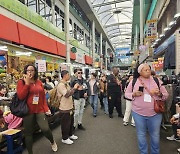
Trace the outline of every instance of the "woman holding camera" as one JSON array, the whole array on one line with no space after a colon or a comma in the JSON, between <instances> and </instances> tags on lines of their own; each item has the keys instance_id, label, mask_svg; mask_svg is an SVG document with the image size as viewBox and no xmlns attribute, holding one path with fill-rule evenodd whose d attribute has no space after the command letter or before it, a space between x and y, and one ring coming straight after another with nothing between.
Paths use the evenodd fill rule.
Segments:
<instances>
[{"instance_id":1,"label":"woman holding camera","mask_svg":"<svg viewBox=\"0 0 180 154\"><path fill-rule=\"evenodd\" d=\"M134 85L132 84L134 79L130 82L127 88L125 93L125 97L132 100L132 114L135 121L136 128L138 141L139 149L141 154L147 154L148 152L148 143L146 137L148 132L150 136L150 150L152 154L158 154L160 153L159 149L160 131L160 127L162 118L162 114L160 113L156 113L154 109L154 101L157 100L166 100L168 96L168 94L164 86L162 86L162 82L160 80L156 78L156 80L158 80L158 85L155 80L151 75L151 70L148 64L142 64L138 67L137 72L138 76Z\"/></svg>"},{"instance_id":2,"label":"woman holding camera","mask_svg":"<svg viewBox=\"0 0 180 154\"><path fill-rule=\"evenodd\" d=\"M24 78L18 81L17 86L17 94L19 99L22 100L27 99L27 103L29 110L29 114L23 118L23 122L25 137L25 141L27 150L29 154L33 154L32 146L33 144L33 133L35 128L35 124L37 123L45 136L51 143L51 147L53 151L57 151L57 147L56 142L55 142L51 131L49 128L48 122L46 116L51 114L46 102L44 89L42 83L38 78L38 73L37 68L33 65L26 65L24 69L24 74L23 76Z\"/></svg>"}]
</instances>

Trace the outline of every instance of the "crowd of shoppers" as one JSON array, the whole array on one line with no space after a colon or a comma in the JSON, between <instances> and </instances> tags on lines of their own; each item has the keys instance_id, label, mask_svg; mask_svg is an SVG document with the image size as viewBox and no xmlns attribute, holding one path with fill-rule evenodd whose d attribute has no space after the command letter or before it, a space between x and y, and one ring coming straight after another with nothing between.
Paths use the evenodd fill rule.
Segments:
<instances>
[{"instance_id":1,"label":"crowd of shoppers","mask_svg":"<svg viewBox=\"0 0 180 154\"><path fill-rule=\"evenodd\" d=\"M47 115L52 115L52 106L48 106L49 96L49 90L56 88L59 101L59 105L58 110L61 123L62 143L71 145L79 138L75 134L76 129L82 130L86 130L83 124L83 116L86 102L89 102L92 108L92 117L98 117L98 108L99 100L101 103L101 107L111 120L113 117L114 108L116 108L119 117L123 118L123 125L127 126L129 123L130 116L132 112L131 126L132 124L136 129L139 149L141 154L148 153L148 143L146 137L148 132L150 139L150 151L154 154L159 154L160 129L162 118L162 113L156 113L154 109L154 100L160 100L164 101L168 98L168 94L160 79L153 74L149 65L147 64L142 64L138 66L133 75L127 76L122 78L119 73L119 69L116 67L112 67L112 73L109 75L101 73L99 77L97 72L92 72L88 79L83 78L83 70L79 68L74 69L74 76L71 77L69 72L66 70L61 71L61 80L54 76L54 81L49 77L45 77L40 80L38 78L37 68L32 65L25 66L23 78L18 81L17 86L17 93L20 100L27 99L27 103L29 110L29 114L22 119L15 116L8 112L4 113L3 120L0 124L8 123L8 128L13 128L20 127L23 120L23 124L25 136L25 143L29 154L33 154L33 133L35 124L37 123L45 136L50 142L53 151L57 151L58 148L48 124ZM173 139L178 141L180 134L179 124L177 121L179 114L177 114L172 117L171 122L174 128L174 134ZM123 116L121 101L123 94L126 104L125 114ZM5 96L5 87L1 86L0 89L0 95L1 97ZM154 78L157 78L158 84L157 83Z\"/></svg>"}]
</instances>

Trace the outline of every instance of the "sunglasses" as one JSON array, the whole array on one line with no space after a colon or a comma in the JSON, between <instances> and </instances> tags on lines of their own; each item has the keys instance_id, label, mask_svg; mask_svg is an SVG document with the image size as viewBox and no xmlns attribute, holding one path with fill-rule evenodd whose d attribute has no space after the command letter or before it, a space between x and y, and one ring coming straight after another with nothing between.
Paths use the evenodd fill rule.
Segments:
<instances>
[{"instance_id":1,"label":"sunglasses","mask_svg":"<svg viewBox=\"0 0 180 154\"><path fill-rule=\"evenodd\" d=\"M78 74L82 74L82 72L78 72Z\"/></svg>"}]
</instances>

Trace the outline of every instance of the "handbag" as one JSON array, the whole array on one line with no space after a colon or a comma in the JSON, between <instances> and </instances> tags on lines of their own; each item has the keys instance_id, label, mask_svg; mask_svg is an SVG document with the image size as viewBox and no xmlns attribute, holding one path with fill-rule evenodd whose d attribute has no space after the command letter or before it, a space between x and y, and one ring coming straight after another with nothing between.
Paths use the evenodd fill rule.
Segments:
<instances>
[{"instance_id":1,"label":"handbag","mask_svg":"<svg viewBox=\"0 0 180 154\"><path fill-rule=\"evenodd\" d=\"M15 93L10 104L10 110L12 114L18 117L22 117L21 118L25 116L29 113L29 109L27 105L27 96L24 100L20 100L18 97L17 93Z\"/></svg>"},{"instance_id":2,"label":"handbag","mask_svg":"<svg viewBox=\"0 0 180 154\"><path fill-rule=\"evenodd\" d=\"M165 105L164 101L160 100L156 100L153 95L152 95L148 89L144 84L141 79L139 79L141 83L144 87L146 90L151 96L154 100L154 111L157 113L161 113L165 112Z\"/></svg>"}]
</instances>

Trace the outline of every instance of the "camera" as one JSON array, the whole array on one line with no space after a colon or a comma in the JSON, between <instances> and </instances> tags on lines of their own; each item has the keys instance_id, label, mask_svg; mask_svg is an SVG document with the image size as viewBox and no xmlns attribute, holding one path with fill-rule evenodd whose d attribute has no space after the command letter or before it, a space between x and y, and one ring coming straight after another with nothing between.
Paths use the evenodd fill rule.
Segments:
<instances>
[{"instance_id":1,"label":"camera","mask_svg":"<svg viewBox=\"0 0 180 154\"><path fill-rule=\"evenodd\" d=\"M174 75L168 76L166 75L162 76L162 80L164 85L171 84L176 84L180 85L180 74L176 75Z\"/></svg>"},{"instance_id":2,"label":"camera","mask_svg":"<svg viewBox=\"0 0 180 154\"><path fill-rule=\"evenodd\" d=\"M174 90L174 98L176 103L178 103L179 102L180 104L180 72L178 75L174 75L168 76L166 75L162 76L163 85L171 84L174 85L175 89Z\"/></svg>"}]
</instances>

